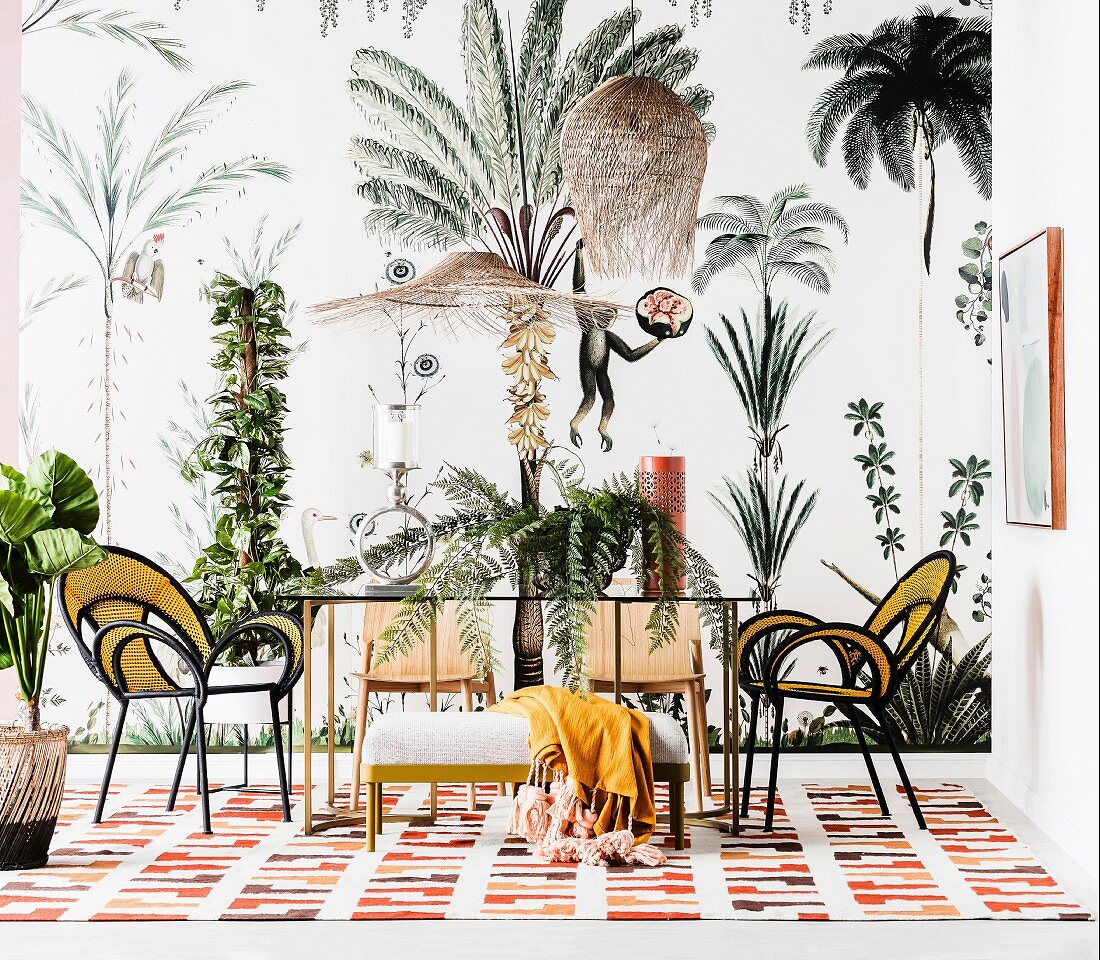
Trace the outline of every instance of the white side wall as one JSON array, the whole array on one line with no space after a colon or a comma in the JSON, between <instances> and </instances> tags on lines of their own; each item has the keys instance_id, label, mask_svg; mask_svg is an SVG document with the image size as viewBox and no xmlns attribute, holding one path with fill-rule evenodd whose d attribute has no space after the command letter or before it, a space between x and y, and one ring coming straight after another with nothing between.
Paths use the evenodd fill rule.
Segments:
<instances>
[{"instance_id":1,"label":"white side wall","mask_svg":"<svg viewBox=\"0 0 1100 960\"><path fill-rule=\"evenodd\" d=\"M19 235L18 225L19 127L21 40L19 31L20 5L4 3L0 12L0 463L16 463L18 455L18 327L19 305L18 291ZM14 716L14 670L0 671L0 723L7 722Z\"/></svg>"},{"instance_id":2,"label":"white side wall","mask_svg":"<svg viewBox=\"0 0 1100 960\"><path fill-rule=\"evenodd\" d=\"M1068 529L1063 533L1006 526L1004 520L998 350L994 349L994 475L999 481L993 505L996 685L991 780L1095 876L1097 869L1097 603L1098 599L1097 380L1097 6L1085 0L1061 3L999 3L996 11L994 66L995 249L1001 252L1044 226L1059 225L1065 229L1065 337Z\"/></svg>"}]
</instances>

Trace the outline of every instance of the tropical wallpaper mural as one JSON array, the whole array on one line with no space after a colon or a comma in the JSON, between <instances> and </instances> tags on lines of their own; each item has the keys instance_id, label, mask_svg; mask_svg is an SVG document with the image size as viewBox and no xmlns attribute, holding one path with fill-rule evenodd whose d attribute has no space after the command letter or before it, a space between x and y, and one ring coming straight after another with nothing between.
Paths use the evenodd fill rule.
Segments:
<instances>
[{"instance_id":1,"label":"tropical wallpaper mural","mask_svg":"<svg viewBox=\"0 0 1100 960\"><path fill-rule=\"evenodd\" d=\"M993 613L988 505L991 257L990 12L987 4L945 0L934 8L900 0L847 0L834 4L700 0L337 0L278 5L239 0L149 0L138 15L109 0L24 0L22 216L21 427L25 459L56 445L90 465L104 505L98 537L156 557L226 617L267 588L262 567L288 575L348 556L356 518L384 504L387 479L370 465L372 404L420 401L424 468L410 478L414 503L431 516L452 508L431 482L449 467L467 467L521 504L556 502L544 465L551 455L593 485L633 471L641 455L686 456L688 534L728 592L752 596L751 608L795 607L858 622L917 558L941 546L957 553L960 571L941 625L887 719L910 748L986 749L990 731ZM691 266L671 275L602 276L584 246L563 168L561 133L568 112L607 79L630 74L662 80L699 120L709 147ZM315 324L308 307L412 283L449 254L490 251L524 279L592 298L570 326L535 305L482 324L393 314L384 324ZM55 633L46 719L67 723L81 749L104 744L113 709L63 633ZM556 674L542 605L531 600L491 611L501 690ZM843 716L792 706L781 727L790 747L813 748L855 741ZM183 724L171 706L133 710L125 738L135 747L170 748ZM359 660L360 623L344 609L335 624L348 670ZM350 684L341 692L337 736L350 741L356 701ZM251 394L233 378L235 358L248 354L258 376ZM652 695L648 705L684 716L678 696ZM824 676L831 668L807 655L795 668ZM628 316L598 304L637 304L637 330ZM248 328L232 322L248 289ZM720 724L714 696L709 707L715 745ZM372 696L372 713L402 705ZM719 684L719 663L710 660L707 686ZM249 502L248 517L225 504Z\"/></svg>"}]
</instances>

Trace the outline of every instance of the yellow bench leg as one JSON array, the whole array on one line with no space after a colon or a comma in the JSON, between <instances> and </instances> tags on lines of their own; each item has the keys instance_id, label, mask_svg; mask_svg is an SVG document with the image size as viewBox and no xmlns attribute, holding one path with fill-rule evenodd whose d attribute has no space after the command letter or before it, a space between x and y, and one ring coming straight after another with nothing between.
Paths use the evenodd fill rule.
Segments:
<instances>
[{"instance_id":1,"label":"yellow bench leg","mask_svg":"<svg viewBox=\"0 0 1100 960\"><path fill-rule=\"evenodd\" d=\"M375 840L377 829L376 821L377 813L377 804L376 799L379 792L379 784L368 782L366 786L367 796L365 824L366 851L372 854L375 850Z\"/></svg>"}]
</instances>

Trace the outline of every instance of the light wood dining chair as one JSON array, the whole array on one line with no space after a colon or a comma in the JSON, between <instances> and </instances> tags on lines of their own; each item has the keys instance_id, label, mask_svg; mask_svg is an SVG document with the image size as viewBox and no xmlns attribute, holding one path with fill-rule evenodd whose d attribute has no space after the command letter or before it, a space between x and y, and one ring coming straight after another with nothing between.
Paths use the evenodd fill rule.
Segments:
<instances>
[{"instance_id":1,"label":"light wood dining chair","mask_svg":"<svg viewBox=\"0 0 1100 960\"><path fill-rule=\"evenodd\" d=\"M359 671L350 674L359 684L356 719L350 808L360 810L362 751L368 718L369 698L372 693L421 693L428 695L430 691L430 652L428 642L417 643L405 654L380 662L376 656L376 639L398 611L399 602L373 602L365 605L362 639L362 657ZM484 695L488 705L497 701L495 678L491 671L481 680L467 652L463 650L459 638L456 603L446 602L437 620L437 693L460 693L463 711L474 711L474 695ZM469 809L476 810L476 784L469 784ZM435 788L432 792L432 816L435 816Z\"/></svg>"},{"instance_id":2,"label":"light wood dining chair","mask_svg":"<svg viewBox=\"0 0 1100 960\"><path fill-rule=\"evenodd\" d=\"M682 695L687 716L689 748L697 809L703 810L704 797L710 797L712 787L709 764L709 744L707 733L705 684L700 623L696 609L691 604L681 603L676 637L672 642L650 651L651 639L646 627L652 608L651 604L634 602L621 604L621 691L628 694L669 693ZM591 691L601 693L613 692L615 671L614 642L614 604L600 603L588 631L587 667Z\"/></svg>"}]
</instances>

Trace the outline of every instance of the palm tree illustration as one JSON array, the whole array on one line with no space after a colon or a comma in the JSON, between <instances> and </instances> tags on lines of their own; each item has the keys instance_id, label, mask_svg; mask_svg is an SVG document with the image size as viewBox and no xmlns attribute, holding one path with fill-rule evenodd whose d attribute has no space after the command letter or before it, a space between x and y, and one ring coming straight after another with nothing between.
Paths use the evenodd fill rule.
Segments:
<instances>
[{"instance_id":1,"label":"palm tree illustration","mask_svg":"<svg viewBox=\"0 0 1100 960\"><path fill-rule=\"evenodd\" d=\"M180 41L164 35L165 24L152 20L140 19L134 12L125 9L103 10L90 6L83 0L35 0L21 23L21 35L25 37L53 30L62 30L93 38L108 39L138 47L156 54L177 71L191 70L191 63L181 54L184 44Z\"/></svg>"},{"instance_id":2,"label":"palm tree illustration","mask_svg":"<svg viewBox=\"0 0 1100 960\"><path fill-rule=\"evenodd\" d=\"M101 281L104 341L100 387L102 458L99 478L104 500L102 531L105 540L112 543L112 499L122 462L113 449L112 429L116 410L114 368L118 357L115 333L115 291L112 279L119 276L121 261L148 233L187 226L205 208L228 193L240 192L245 183L263 175L287 180L289 172L285 165L252 156L221 163L190 174L180 168L195 139L213 123L238 93L251 85L241 81L215 85L201 92L168 117L160 131L143 150L132 138L131 122L134 109L134 79L124 70L108 93L99 114L98 143L92 157L44 105L25 95L22 124L29 138L50 166L54 176L48 185L40 185L25 177L21 179L20 205L31 218L78 241L97 265Z\"/></svg>"},{"instance_id":3,"label":"palm tree illustration","mask_svg":"<svg viewBox=\"0 0 1100 960\"><path fill-rule=\"evenodd\" d=\"M681 94L696 113L703 116L713 100L711 91L685 82L697 64L698 52L681 44L683 26L664 25L632 41L640 14L629 8L605 18L571 50L562 48L563 20L568 0L534 0L517 51L505 31L495 0L466 0L461 35L467 102L461 107L420 69L380 49L362 49L355 54L348 91L369 124L369 134L352 138L350 157L362 178L357 191L371 205L364 219L367 231L411 248L477 248L493 251L522 276L551 287L571 264L576 248L576 226L563 183L559 142L563 121L573 106L609 78L630 73L657 78ZM536 602L518 602L513 635L517 686L542 682L542 607ZM542 460L523 440L525 432L512 430L520 466L522 503L538 503ZM525 385L526 402L538 404L539 378Z\"/></svg>"},{"instance_id":4,"label":"palm tree illustration","mask_svg":"<svg viewBox=\"0 0 1100 960\"><path fill-rule=\"evenodd\" d=\"M852 34L830 37L814 47L803 68L844 71L816 100L807 122L807 137L814 160L823 167L842 129L842 150L846 171L857 188L867 189L876 159L893 182L905 191L917 191L923 259L918 296L918 509L923 547L924 484L923 315L923 278L930 270L936 199L935 150L953 142L975 188L985 200L991 197L991 20L987 17L959 18L947 11L937 14L923 4L912 17L885 20L868 35ZM927 198L925 202L925 166L928 170Z\"/></svg>"},{"instance_id":5,"label":"palm tree illustration","mask_svg":"<svg viewBox=\"0 0 1100 960\"><path fill-rule=\"evenodd\" d=\"M772 316L772 288L776 278L787 277L826 295L831 289L831 276L835 267L826 228L836 229L846 244L849 226L838 210L830 205L814 201L808 184L789 185L778 191L766 202L749 195L720 196L715 199L712 210L698 219L698 229L720 231L709 243L704 255L704 261L694 274L693 287L701 295L718 274L730 269L750 280L762 296L765 321Z\"/></svg>"},{"instance_id":6,"label":"palm tree illustration","mask_svg":"<svg viewBox=\"0 0 1100 960\"><path fill-rule=\"evenodd\" d=\"M802 316L785 301L772 302L776 280L792 280L824 295L830 292L834 265L829 233L834 230L847 243L849 226L836 207L814 201L808 184L784 186L765 202L751 195L717 196L710 211L698 219L698 229L718 231L708 245L692 284L702 294L717 275L729 271L750 281L761 297L752 319L742 307L739 324L720 314L721 328L705 330L709 349L729 379L745 416L756 450L747 483L723 477L726 491L709 495L742 539L753 568L754 595L758 603L773 608L784 562L793 542L814 510L816 492L802 499L803 482L795 483L788 496L786 476L774 491L770 474L779 472L783 460L779 433L786 429L785 408L797 380L832 335L816 326L813 311Z\"/></svg>"}]
</instances>

